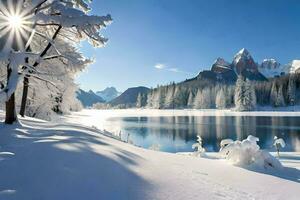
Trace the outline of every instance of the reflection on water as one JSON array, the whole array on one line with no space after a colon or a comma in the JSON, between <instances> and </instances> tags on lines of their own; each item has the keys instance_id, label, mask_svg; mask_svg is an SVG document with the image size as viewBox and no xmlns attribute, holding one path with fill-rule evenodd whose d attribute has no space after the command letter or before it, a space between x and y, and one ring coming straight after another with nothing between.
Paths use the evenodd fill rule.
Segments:
<instances>
[{"instance_id":1,"label":"reflection on water","mask_svg":"<svg viewBox=\"0 0 300 200\"><path fill-rule=\"evenodd\" d=\"M245 138L250 134L259 137L260 139L259 145L264 149L275 150L272 146L274 135L284 138L287 144L285 151L300 151L300 117L279 117L247 116L173 116L171 117L135 117L113 118L108 119L105 125L106 130L110 130L117 127L122 133L122 139L127 141L127 134L130 133L130 140L132 140L134 144L147 148L156 145L160 146L160 150L170 152L192 151L191 145L195 143L197 134L201 135L205 147L207 151L219 151L219 144L222 139L228 138L241 140Z\"/></svg>"}]
</instances>

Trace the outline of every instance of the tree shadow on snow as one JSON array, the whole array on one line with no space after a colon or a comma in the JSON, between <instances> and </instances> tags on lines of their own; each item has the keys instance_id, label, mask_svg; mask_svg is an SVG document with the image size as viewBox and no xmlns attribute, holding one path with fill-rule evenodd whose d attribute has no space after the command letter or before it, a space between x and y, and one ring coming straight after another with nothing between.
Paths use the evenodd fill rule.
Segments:
<instances>
[{"instance_id":1,"label":"tree shadow on snow","mask_svg":"<svg viewBox=\"0 0 300 200\"><path fill-rule=\"evenodd\" d=\"M246 167L247 170L253 171L259 173L266 174L280 178L295 182L300 183L300 170L296 169L297 168L288 167L284 167L281 169L270 169L272 168L264 169L258 168Z\"/></svg>"},{"instance_id":2,"label":"tree shadow on snow","mask_svg":"<svg viewBox=\"0 0 300 200\"><path fill-rule=\"evenodd\" d=\"M68 126L68 129L59 126L47 127L51 129L23 127L19 125L10 126L0 127L1 132L0 141L1 151L13 152L14 155L4 160L0 161L0 200L20 199L41 200L56 200L77 199L81 200L85 199L89 200L130 199L150 199L146 196L153 189L149 183L130 169L138 165L138 160L142 159L139 155L123 149L112 147L107 141L109 138L97 135L96 131L90 128L78 126Z\"/></svg>"}]
</instances>

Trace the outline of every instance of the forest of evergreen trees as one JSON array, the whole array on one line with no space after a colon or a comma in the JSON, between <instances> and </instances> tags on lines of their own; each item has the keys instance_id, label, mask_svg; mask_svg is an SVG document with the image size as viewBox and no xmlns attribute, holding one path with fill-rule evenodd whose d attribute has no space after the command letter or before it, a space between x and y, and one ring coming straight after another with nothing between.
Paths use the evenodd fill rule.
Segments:
<instances>
[{"instance_id":1,"label":"forest of evergreen trees","mask_svg":"<svg viewBox=\"0 0 300 200\"><path fill-rule=\"evenodd\" d=\"M257 105L264 106L270 105L275 107L290 106L295 105L300 103L300 74L292 74L270 79L267 81L250 81L240 76L235 84L215 83L203 80L186 81L178 84L172 83L165 86L159 86L150 90L149 94L138 94L136 107L141 108L141 107L161 109L189 108L202 109L210 109L215 108L219 109L230 108L234 108L241 111L254 110Z\"/></svg>"}]
</instances>

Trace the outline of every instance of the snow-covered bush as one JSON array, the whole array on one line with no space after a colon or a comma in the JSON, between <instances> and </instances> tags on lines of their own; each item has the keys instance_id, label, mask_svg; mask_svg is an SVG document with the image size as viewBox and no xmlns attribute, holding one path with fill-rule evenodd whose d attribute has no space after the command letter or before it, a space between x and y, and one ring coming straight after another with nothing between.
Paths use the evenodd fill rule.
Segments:
<instances>
[{"instance_id":1,"label":"snow-covered bush","mask_svg":"<svg viewBox=\"0 0 300 200\"><path fill-rule=\"evenodd\" d=\"M277 153L277 154L279 158L279 153L280 149L285 147L285 145L286 145L284 140L281 138L276 137L278 136L274 136L274 141L273 145L275 146Z\"/></svg>"},{"instance_id":2,"label":"snow-covered bush","mask_svg":"<svg viewBox=\"0 0 300 200\"><path fill-rule=\"evenodd\" d=\"M235 165L242 166L252 166L266 169L270 168L274 168L278 169L282 167L281 163L274 157L268 152L260 149L259 145L257 143L260 139L249 134L248 138L241 141L232 141L228 140L222 144L228 144L219 150L222 157L229 161L231 163Z\"/></svg>"},{"instance_id":3,"label":"snow-covered bush","mask_svg":"<svg viewBox=\"0 0 300 200\"><path fill-rule=\"evenodd\" d=\"M223 139L220 143L220 147L221 147L220 151L226 146L234 142L232 139Z\"/></svg>"},{"instance_id":4,"label":"snow-covered bush","mask_svg":"<svg viewBox=\"0 0 300 200\"><path fill-rule=\"evenodd\" d=\"M194 152L195 156L203 156L205 155L205 151L206 151L204 147L203 149L202 143L202 139L198 134L197 137L197 143L194 143L192 146L192 148L196 151Z\"/></svg>"}]
</instances>

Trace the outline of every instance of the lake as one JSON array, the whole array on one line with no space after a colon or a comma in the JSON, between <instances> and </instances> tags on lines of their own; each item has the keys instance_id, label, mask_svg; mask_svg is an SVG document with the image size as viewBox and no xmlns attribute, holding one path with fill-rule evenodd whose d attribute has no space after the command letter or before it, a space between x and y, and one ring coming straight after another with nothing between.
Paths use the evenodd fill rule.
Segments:
<instances>
[{"instance_id":1,"label":"lake","mask_svg":"<svg viewBox=\"0 0 300 200\"><path fill-rule=\"evenodd\" d=\"M272 145L274 136L282 137L288 145L282 151L300 151L300 117L294 116L226 116L210 115L208 116L188 113L188 115L161 116L153 115L141 114L141 116L133 116L135 115L125 116L125 115L109 117L105 120L104 129L121 133L121 138L125 141L129 140L134 144L146 148L159 149L160 151L171 152L178 152L193 151L192 144L195 143L197 134L201 136L205 147L207 151L218 151L220 140L228 138L242 140L250 134L260 138L259 144L261 148L276 151Z\"/></svg>"}]
</instances>

